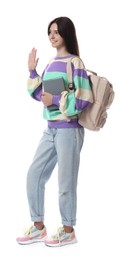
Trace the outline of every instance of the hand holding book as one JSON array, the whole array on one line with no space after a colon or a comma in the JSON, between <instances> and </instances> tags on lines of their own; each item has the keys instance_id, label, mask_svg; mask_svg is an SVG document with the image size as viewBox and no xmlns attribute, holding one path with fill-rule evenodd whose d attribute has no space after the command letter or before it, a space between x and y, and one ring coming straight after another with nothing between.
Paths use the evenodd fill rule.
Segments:
<instances>
[{"instance_id":1,"label":"hand holding book","mask_svg":"<svg viewBox=\"0 0 129 260\"><path fill-rule=\"evenodd\" d=\"M42 88L43 92L42 96L42 100L44 104L49 110L53 110L58 109L58 106L55 104L53 104L53 96L59 96L60 98L61 93L65 90L64 79L62 78L54 78L56 79L43 80L43 86Z\"/></svg>"},{"instance_id":2,"label":"hand holding book","mask_svg":"<svg viewBox=\"0 0 129 260\"><path fill-rule=\"evenodd\" d=\"M53 95L50 93L46 92L42 92L41 99L43 103L46 107L52 105L52 103Z\"/></svg>"}]
</instances>

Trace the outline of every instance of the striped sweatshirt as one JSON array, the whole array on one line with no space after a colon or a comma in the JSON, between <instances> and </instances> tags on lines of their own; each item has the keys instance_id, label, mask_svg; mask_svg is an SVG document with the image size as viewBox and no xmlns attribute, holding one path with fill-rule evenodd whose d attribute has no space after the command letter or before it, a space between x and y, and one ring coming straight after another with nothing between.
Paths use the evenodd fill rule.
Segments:
<instances>
[{"instance_id":1,"label":"striped sweatshirt","mask_svg":"<svg viewBox=\"0 0 129 260\"><path fill-rule=\"evenodd\" d=\"M78 122L78 115L92 103L93 103L93 98L90 84L86 70L84 65L81 59L77 56L73 55L68 56L60 57L56 57L51 60L46 67L43 72L42 76L39 76L36 70L31 71L29 78L27 82L27 88L29 93L31 97L38 101L41 101L42 88L42 84L43 80L58 78L63 78L66 91L64 91L58 96L53 95L52 103L57 105L57 110L49 110L44 105L43 112L43 116L48 122L48 128L77 128L81 127ZM72 74L74 85L74 91L72 92L67 91L67 87L69 83L66 70L67 61L72 58Z\"/></svg>"}]
</instances>

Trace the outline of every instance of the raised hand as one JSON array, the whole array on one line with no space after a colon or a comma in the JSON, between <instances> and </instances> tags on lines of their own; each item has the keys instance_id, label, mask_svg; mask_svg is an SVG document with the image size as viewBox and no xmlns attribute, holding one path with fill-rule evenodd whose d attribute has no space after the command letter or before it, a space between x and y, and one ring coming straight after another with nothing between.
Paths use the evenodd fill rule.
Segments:
<instances>
[{"instance_id":1,"label":"raised hand","mask_svg":"<svg viewBox=\"0 0 129 260\"><path fill-rule=\"evenodd\" d=\"M37 49L33 48L29 54L28 61L28 67L29 71L31 71L35 69L36 69L36 67L38 63L39 58L36 57L37 53Z\"/></svg>"}]
</instances>

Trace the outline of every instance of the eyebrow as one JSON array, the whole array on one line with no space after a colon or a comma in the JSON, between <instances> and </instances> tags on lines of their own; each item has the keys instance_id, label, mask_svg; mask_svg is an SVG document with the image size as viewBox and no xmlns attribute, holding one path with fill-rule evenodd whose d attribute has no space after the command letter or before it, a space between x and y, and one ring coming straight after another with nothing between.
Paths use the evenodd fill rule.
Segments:
<instances>
[{"instance_id":1,"label":"eyebrow","mask_svg":"<svg viewBox=\"0 0 129 260\"><path fill-rule=\"evenodd\" d=\"M48 30L51 31L58 32L58 29L54 30L50 29Z\"/></svg>"}]
</instances>

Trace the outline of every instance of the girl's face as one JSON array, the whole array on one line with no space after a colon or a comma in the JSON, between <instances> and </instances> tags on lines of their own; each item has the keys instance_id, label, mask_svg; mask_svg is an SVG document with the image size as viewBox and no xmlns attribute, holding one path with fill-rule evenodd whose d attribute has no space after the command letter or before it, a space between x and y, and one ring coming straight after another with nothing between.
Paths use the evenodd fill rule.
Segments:
<instances>
[{"instance_id":1,"label":"girl's face","mask_svg":"<svg viewBox=\"0 0 129 260\"><path fill-rule=\"evenodd\" d=\"M60 35L58 31L58 28L56 23L53 23L50 28L49 32L49 36L48 36L50 41L52 45L52 47L59 49L65 46L65 44L64 40Z\"/></svg>"}]
</instances>

